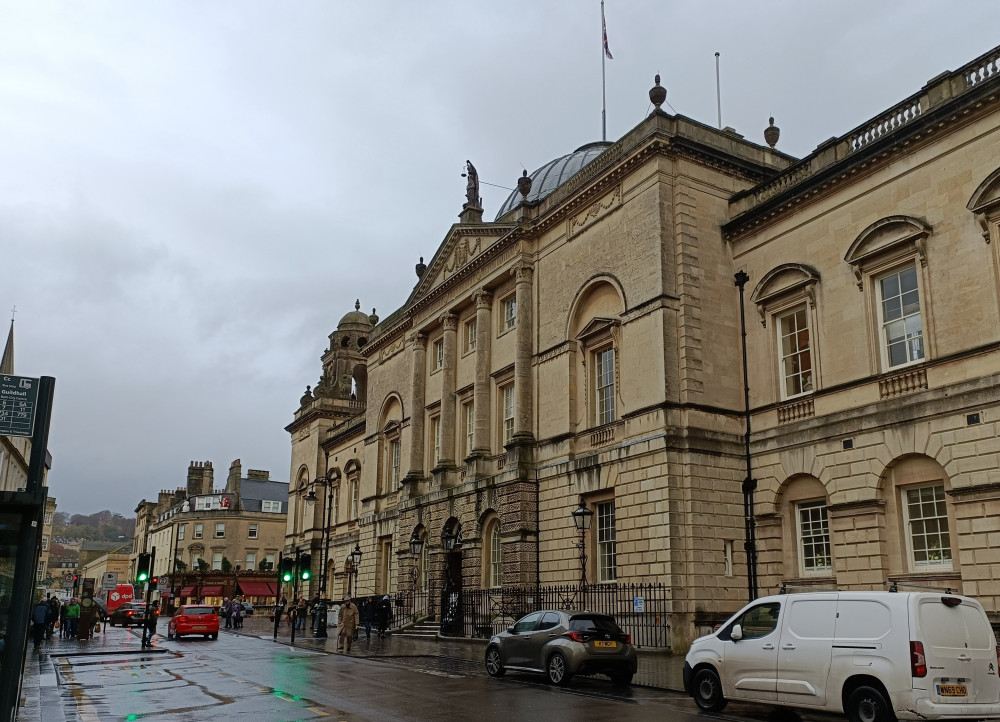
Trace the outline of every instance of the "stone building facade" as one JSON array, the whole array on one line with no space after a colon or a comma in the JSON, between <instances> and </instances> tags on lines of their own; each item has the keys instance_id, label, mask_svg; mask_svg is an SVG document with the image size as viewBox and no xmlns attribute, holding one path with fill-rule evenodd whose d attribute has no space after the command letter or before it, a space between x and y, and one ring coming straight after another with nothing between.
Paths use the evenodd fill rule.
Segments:
<instances>
[{"instance_id":1,"label":"stone building facade","mask_svg":"<svg viewBox=\"0 0 1000 722\"><path fill-rule=\"evenodd\" d=\"M778 127L766 129L767 146L659 109L665 95L658 82L649 95L657 109L616 143L591 143L524 176L493 222L485 222L475 187L428 265L417 264L417 283L405 304L382 321L355 308L331 335L319 384L304 395L291 425L292 459L286 553L310 551L322 566L323 529L329 527L328 594L346 589L353 572L347 557L356 544L362 553L357 585L363 593L428 588L432 601L443 584L478 588L578 583L662 582L669 587L670 637L675 650L748 598L743 486L751 459L760 593L791 585L872 589L893 583L956 588L980 598L997 621L1000 604L1000 47L956 71L943 73L904 101L799 160L776 150ZM581 501L595 514L582 570L571 513ZM745 326L751 441L746 451L741 326ZM426 541L421 559L411 559L407 541L415 535ZM454 552L443 550L443 533L459 536Z\"/></svg>"},{"instance_id":2,"label":"stone building facade","mask_svg":"<svg viewBox=\"0 0 1000 722\"><path fill-rule=\"evenodd\" d=\"M269 472L249 469L244 477L240 459L231 463L224 489L214 489L214 469L211 462L190 462L186 487L161 491L156 502L143 501L137 506L136 537L143 539L135 548L129 565L133 578L138 553L157 549L151 574L164 579L160 589L168 596L172 592L177 598L203 598L209 601L232 595L238 580L266 583L273 582L277 571L277 557L284 544L287 505L289 495L288 484L270 479Z\"/></svg>"}]
</instances>

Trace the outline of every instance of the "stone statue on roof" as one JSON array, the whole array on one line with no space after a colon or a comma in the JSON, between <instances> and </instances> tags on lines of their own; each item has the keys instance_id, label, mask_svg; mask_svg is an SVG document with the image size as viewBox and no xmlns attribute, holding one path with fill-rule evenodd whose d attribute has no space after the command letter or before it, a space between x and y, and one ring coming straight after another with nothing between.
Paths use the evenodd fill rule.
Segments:
<instances>
[{"instance_id":1,"label":"stone statue on roof","mask_svg":"<svg viewBox=\"0 0 1000 722\"><path fill-rule=\"evenodd\" d=\"M466 207L472 207L477 208L481 207L481 199L479 196L479 185L478 174L475 168L471 162L467 159L466 164L466 173L462 175L467 176L467 189L466 193L467 197Z\"/></svg>"}]
</instances>

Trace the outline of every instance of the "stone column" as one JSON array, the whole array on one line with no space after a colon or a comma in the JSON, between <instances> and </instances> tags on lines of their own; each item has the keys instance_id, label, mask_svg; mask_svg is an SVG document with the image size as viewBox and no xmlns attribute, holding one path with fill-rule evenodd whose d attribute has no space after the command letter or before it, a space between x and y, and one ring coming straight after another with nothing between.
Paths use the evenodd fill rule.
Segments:
<instances>
[{"instance_id":1,"label":"stone column","mask_svg":"<svg viewBox=\"0 0 1000 722\"><path fill-rule=\"evenodd\" d=\"M441 317L443 329L443 364L441 372L441 406L440 417L441 421L440 460L437 467L448 468L455 468L456 411L455 396L457 353L457 330L458 318L455 314L447 313Z\"/></svg>"},{"instance_id":2,"label":"stone column","mask_svg":"<svg viewBox=\"0 0 1000 722\"><path fill-rule=\"evenodd\" d=\"M491 451L490 430L491 387L490 382L491 361L492 295L484 290L475 296L476 308L476 363L474 387L474 426L473 455L489 456Z\"/></svg>"},{"instance_id":3,"label":"stone column","mask_svg":"<svg viewBox=\"0 0 1000 722\"><path fill-rule=\"evenodd\" d=\"M516 348L514 378L515 388L515 414L514 441L530 442L534 440L531 426L532 422L532 404L533 392L531 379L532 343L532 281L533 271L532 266L526 263L520 263L511 270L516 277Z\"/></svg>"},{"instance_id":4,"label":"stone column","mask_svg":"<svg viewBox=\"0 0 1000 722\"><path fill-rule=\"evenodd\" d=\"M413 351L412 356L413 362L411 387L410 440L409 469L404 479L404 483L419 481L424 478L424 417L425 395L426 355L427 336L421 332L413 335Z\"/></svg>"}]
</instances>

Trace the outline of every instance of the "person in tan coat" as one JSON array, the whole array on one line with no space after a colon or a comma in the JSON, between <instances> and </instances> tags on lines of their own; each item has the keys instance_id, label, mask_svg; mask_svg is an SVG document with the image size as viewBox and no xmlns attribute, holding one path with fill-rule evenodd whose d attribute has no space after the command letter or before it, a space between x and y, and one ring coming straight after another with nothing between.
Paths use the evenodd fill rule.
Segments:
<instances>
[{"instance_id":1,"label":"person in tan coat","mask_svg":"<svg viewBox=\"0 0 1000 722\"><path fill-rule=\"evenodd\" d=\"M350 652L352 640L355 632L359 624L359 615L358 608L351 601L350 596L345 596L340 610L338 622L338 634L337 651L340 651L342 643L346 652Z\"/></svg>"}]
</instances>

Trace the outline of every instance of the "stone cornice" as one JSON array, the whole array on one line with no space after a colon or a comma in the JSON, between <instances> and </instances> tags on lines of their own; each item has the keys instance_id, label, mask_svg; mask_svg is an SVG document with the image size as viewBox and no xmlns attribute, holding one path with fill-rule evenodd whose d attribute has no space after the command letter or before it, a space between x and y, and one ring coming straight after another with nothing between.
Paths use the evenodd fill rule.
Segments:
<instances>
[{"instance_id":1,"label":"stone cornice","mask_svg":"<svg viewBox=\"0 0 1000 722\"><path fill-rule=\"evenodd\" d=\"M769 181L733 197L729 204L735 217L723 226L724 239L732 242L800 206L803 201L836 192L840 185L862 178L896 160L903 154L912 152L914 143L926 144L951 128L996 111L1000 94L1000 75L994 70L979 77L981 67L996 67L1000 62L1000 46L954 73L945 73L929 82L921 91L844 135L823 143L810 155Z\"/></svg>"}]
</instances>

